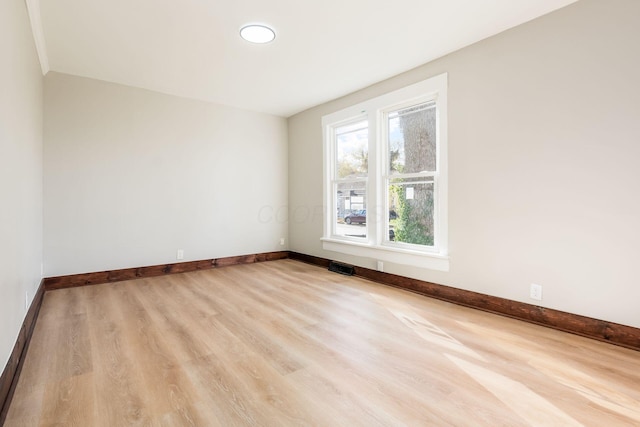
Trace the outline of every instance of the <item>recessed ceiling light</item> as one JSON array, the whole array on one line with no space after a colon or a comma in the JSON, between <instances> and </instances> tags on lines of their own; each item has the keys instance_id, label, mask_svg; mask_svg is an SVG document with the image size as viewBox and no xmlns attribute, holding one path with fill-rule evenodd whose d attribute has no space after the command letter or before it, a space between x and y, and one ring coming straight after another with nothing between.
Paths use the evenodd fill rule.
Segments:
<instances>
[{"instance_id":1,"label":"recessed ceiling light","mask_svg":"<svg viewBox=\"0 0 640 427\"><path fill-rule=\"evenodd\" d=\"M275 34L274 30L266 26L262 25L250 24L252 25L247 25L241 28L240 33L241 37L246 40L253 43L269 43L275 39Z\"/></svg>"}]
</instances>

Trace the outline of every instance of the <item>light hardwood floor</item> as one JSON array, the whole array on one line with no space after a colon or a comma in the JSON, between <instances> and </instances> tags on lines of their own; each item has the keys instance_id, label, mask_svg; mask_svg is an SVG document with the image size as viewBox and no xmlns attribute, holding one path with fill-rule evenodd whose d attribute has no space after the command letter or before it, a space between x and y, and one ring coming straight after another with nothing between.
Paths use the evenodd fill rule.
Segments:
<instances>
[{"instance_id":1,"label":"light hardwood floor","mask_svg":"<svg viewBox=\"0 0 640 427\"><path fill-rule=\"evenodd\" d=\"M351 277L347 277L289 259L146 279L54 291L46 294L22 373L6 422L6 426L287 426L291 425L332 426L640 426L640 356L638 352L455 305Z\"/></svg>"}]
</instances>

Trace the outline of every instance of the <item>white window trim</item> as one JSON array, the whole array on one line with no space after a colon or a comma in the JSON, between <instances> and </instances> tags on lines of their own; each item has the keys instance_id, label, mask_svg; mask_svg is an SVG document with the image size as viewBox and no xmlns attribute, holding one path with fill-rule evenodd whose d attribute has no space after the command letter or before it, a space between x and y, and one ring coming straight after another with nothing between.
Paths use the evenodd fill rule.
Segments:
<instances>
[{"instance_id":1,"label":"white window trim","mask_svg":"<svg viewBox=\"0 0 640 427\"><path fill-rule=\"evenodd\" d=\"M324 145L326 152L324 166L325 166L325 198L327 198L329 193L332 194L331 199L326 201L325 206L330 206L335 210L336 206L335 194L333 187L334 181L339 182L364 182L367 193L367 198L369 198L369 192L371 188L371 181L367 173L367 178L356 178L345 180L338 179L332 176L336 172L334 168L336 156L336 142L334 133L329 134L328 130L360 121L368 120L367 114L361 112L359 115L351 116L337 122L333 122L329 125L325 127L326 137L332 140ZM325 228L328 224L328 232L325 230L324 236L335 236L335 231L330 217L327 223L325 220ZM357 243L367 242L367 238L351 237L342 236L341 240ZM370 236L368 222L367 223L367 236ZM369 135L371 134L371 124L369 120ZM370 149L371 146L369 137L369 156L371 156ZM332 170L326 170L328 168Z\"/></svg>"},{"instance_id":2,"label":"white window trim","mask_svg":"<svg viewBox=\"0 0 640 427\"><path fill-rule=\"evenodd\" d=\"M323 226L323 249L336 252L400 264L442 271L449 271L448 242L448 206L447 95L448 77L446 73L377 97L322 117L324 156L324 174L323 187L325 211ZM369 164L375 164L377 174L367 177L367 215L385 208L386 190L385 186L387 154L385 145L380 142L384 126L382 118L385 111L392 107L403 104L422 101L430 98L436 101L438 117L438 155L437 164L438 182L435 196L437 201L435 210L436 226L434 231L437 247L431 248L419 249L386 242L384 238L388 220L375 222L367 221L367 239L354 239L334 234L335 195L331 193L333 168L335 156L332 130L337 124L366 118L369 122Z\"/></svg>"}]
</instances>

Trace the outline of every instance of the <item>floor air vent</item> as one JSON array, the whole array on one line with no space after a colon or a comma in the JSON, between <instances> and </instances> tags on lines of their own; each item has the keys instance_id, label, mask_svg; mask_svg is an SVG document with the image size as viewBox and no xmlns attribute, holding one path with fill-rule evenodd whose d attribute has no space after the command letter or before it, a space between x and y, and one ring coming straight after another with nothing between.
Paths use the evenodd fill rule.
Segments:
<instances>
[{"instance_id":1,"label":"floor air vent","mask_svg":"<svg viewBox=\"0 0 640 427\"><path fill-rule=\"evenodd\" d=\"M329 265L329 271L337 272L337 273L350 276L354 274L354 267L332 261L331 261Z\"/></svg>"}]
</instances>

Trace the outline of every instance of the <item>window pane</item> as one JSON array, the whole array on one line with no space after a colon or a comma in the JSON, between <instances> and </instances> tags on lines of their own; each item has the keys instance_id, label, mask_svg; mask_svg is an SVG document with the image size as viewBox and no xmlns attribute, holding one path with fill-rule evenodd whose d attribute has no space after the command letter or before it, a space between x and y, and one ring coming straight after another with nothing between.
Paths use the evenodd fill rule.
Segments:
<instances>
[{"instance_id":1,"label":"window pane","mask_svg":"<svg viewBox=\"0 0 640 427\"><path fill-rule=\"evenodd\" d=\"M429 246L434 246L434 186L433 177L426 178L392 179L388 185L389 214L390 233L389 240L406 243Z\"/></svg>"},{"instance_id":2,"label":"window pane","mask_svg":"<svg viewBox=\"0 0 640 427\"><path fill-rule=\"evenodd\" d=\"M338 236L367 238L366 227L366 182L362 181L361 182L337 183L336 200L337 214L335 228L335 232Z\"/></svg>"},{"instance_id":3,"label":"window pane","mask_svg":"<svg viewBox=\"0 0 640 427\"><path fill-rule=\"evenodd\" d=\"M388 130L390 173L407 173L432 172L436 170L436 107L434 102L430 102L394 111L388 114Z\"/></svg>"},{"instance_id":4,"label":"window pane","mask_svg":"<svg viewBox=\"0 0 640 427\"><path fill-rule=\"evenodd\" d=\"M347 178L366 177L368 169L368 121L362 121L339 127L335 129L336 143L336 175L338 179Z\"/></svg>"}]
</instances>

